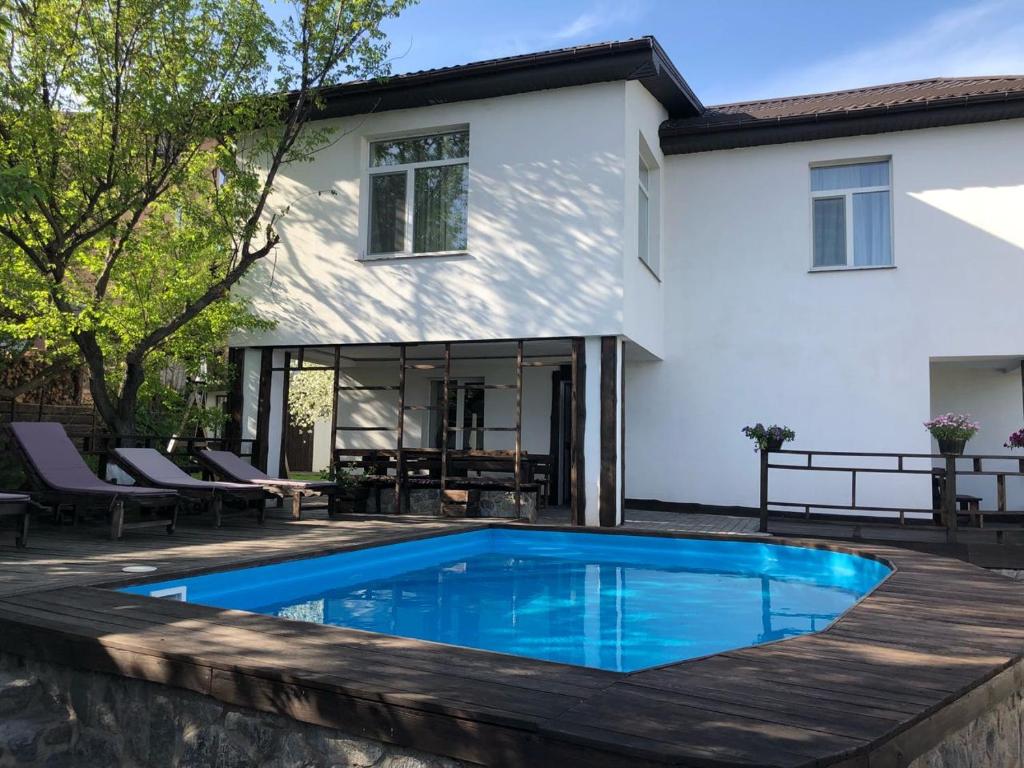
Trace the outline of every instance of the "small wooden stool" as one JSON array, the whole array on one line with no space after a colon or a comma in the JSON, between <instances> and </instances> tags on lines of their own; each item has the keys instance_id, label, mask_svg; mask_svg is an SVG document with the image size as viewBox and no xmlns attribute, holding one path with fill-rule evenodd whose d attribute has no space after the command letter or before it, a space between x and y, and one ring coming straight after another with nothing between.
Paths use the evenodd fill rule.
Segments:
<instances>
[{"instance_id":1,"label":"small wooden stool","mask_svg":"<svg viewBox=\"0 0 1024 768\"><path fill-rule=\"evenodd\" d=\"M12 516L17 518L17 530L16 547L23 548L27 546L29 522L30 497L26 494L6 493L0 492L0 517Z\"/></svg>"}]
</instances>

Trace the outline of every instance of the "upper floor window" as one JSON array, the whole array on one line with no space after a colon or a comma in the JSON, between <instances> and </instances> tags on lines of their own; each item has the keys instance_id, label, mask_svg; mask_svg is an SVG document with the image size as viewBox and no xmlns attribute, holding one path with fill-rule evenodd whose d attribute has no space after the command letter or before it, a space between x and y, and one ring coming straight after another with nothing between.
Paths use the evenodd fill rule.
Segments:
<instances>
[{"instance_id":1,"label":"upper floor window","mask_svg":"<svg viewBox=\"0 0 1024 768\"><path fill-rule=\"evenodd\" d=\"M892 266L892 245L890 160L815 166L811 168L811 186L813 221L813 268L835 268Z\"/></svg>"},{"instance_id":2,"label":"upper floor window","mask_svg":"<svg viewBox=\"0 0 1024 768\"><path fill-rule=\"evenodd\" d=\"M649 267L654 274L658 275L660 265L657 230L658 224L658 179L657 166L641 137L640 151L638 162L637 219L637 250L640 260Z\"/></svg>"},{"instance_id":3,"label":"upper floor window","mask_svg":"<svg viewBox=\"0 0 1024 768\"><path fill-rule=\"evenodd\" d=\"M369 201L367 255L406 255L465 251L467 244L468 174L469 131L462 130L420 136L371 142L368 175Z\"/></svg>"}]
</instances>

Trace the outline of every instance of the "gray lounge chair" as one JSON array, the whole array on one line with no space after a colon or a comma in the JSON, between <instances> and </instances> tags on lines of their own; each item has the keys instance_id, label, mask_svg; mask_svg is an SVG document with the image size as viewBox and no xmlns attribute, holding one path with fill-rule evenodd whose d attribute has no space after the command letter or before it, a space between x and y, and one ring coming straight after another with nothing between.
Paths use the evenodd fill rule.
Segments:
<instances>
[{"instance_id":1,"label":"gray lounge chair","mask_svg":"<svg viewBox=\"0 0 1024 768\"><path fill-rule=\"evenodd\" d=\"M115 462L137 481L153 487L170 489L189 499L203 503L213 515L215 527L221 527L225 500L241 502L243 512L251 506L256 506L258 522L263 524L265 513L265 495L262 489L251 484L200 480L189 475L168 458L153 448L115 448L112 453Z\"/></svg>"},{"instance_id":2,"label":"gray lounge chair","mask_svg":"<svg viewBox=\"0 0 1024 768\"><path fill-rule=\"evenodd\" d=\"M170 534L174 531L180 498L174 491L137 486L121 486L101 480L93 473L75 448L61 424L50 422L12 422L10 429L32 485L36 501L53 509L55 517L59 517L61 507L72 506L75 514L90 509L108 512L111 522L110 533L112 539L121 539L125 530L161 526ZM155 520L148 520L125 523L126 507L131 509L163 511L166 516Z\"/></svg>"},{"instance_id":3,"label":"gray lounge chair","mask_svg":"<svg viewBox=\"0 0 1024 768\"><path fill-rule=\"evenodd\" d=\"M27 494L0 492L0 517L12 516L17 518L16 546L22 548L27 546L28 537L30 498Z\"/></svg>"},{"instance_id":4,"label":"gray lounge chair","mask_svg":"<svg viewBox=\"0 0 1024 768\"><path fill-rule=\"evenodd\" d=\"M281 499L290 498L292 519L301 519L301 499L305 497L327 495L329 516L334 517L337 498L340 490L338 484L332 481L301 481L278 478L272 478L230 451L205 449L196 453L197 459L217 477L234 482L247 483L261 487L268 493Z\"/></svg>"}]
</instances>

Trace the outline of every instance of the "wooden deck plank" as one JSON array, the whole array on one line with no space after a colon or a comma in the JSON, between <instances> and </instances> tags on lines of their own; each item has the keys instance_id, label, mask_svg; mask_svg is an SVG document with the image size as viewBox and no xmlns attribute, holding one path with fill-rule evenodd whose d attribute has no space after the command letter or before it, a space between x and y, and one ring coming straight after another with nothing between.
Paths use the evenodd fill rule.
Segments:
<instances>
[{"instance_id":1,"label":"wooden deck plank","mask_svg":"<svg viewBox=\"0 0 1024 768\"><path fill-rule=\"evenodd\" d=\"M486 762L496 748L520 764L607 766L621 765L796 766L863 754L956 700L1020 659L1024 646L1024 588L960 562L876 544L857 545L858 552L895 561L898 572L825 632L624 675L357 631L113 592L93 586L125 581L124 564L156 564L161 580L192 571L244 566L467 529L486 523L368 516L331 520L315 509L302 522L277 517L261 527L243 519L218 529L187 518L175 536L144 532L110 543L101 528L40 526L28 551L0 544L0 649L37 653L114 674L125 674L203 692L237 706L261 708L468 760ZM731 530L748 536L745 524L709 515L690 524L700 536ZM642 532L654 536L673 529L654 521Z\"/></svg>"}]
</instances>

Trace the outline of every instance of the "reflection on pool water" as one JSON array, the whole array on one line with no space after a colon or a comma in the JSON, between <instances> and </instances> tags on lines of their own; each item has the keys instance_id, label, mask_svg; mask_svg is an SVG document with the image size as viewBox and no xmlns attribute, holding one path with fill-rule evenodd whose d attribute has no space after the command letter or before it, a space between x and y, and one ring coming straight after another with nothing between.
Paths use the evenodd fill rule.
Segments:
<instances>
[{"instance_id":1,"label":"reflection on pool water","mask_svg":"<svg viewBox=\"0 0 1024 768\"><path fill-rule=\"evenodd\" d=\"M883 563L849 554L757 542L661 538L623 534L487 529L225 572L129 587L121 591L475 648L583 666L625 672L790 637L825 628L886 577L891 570Z\"/></svg>"}]
</instances>

